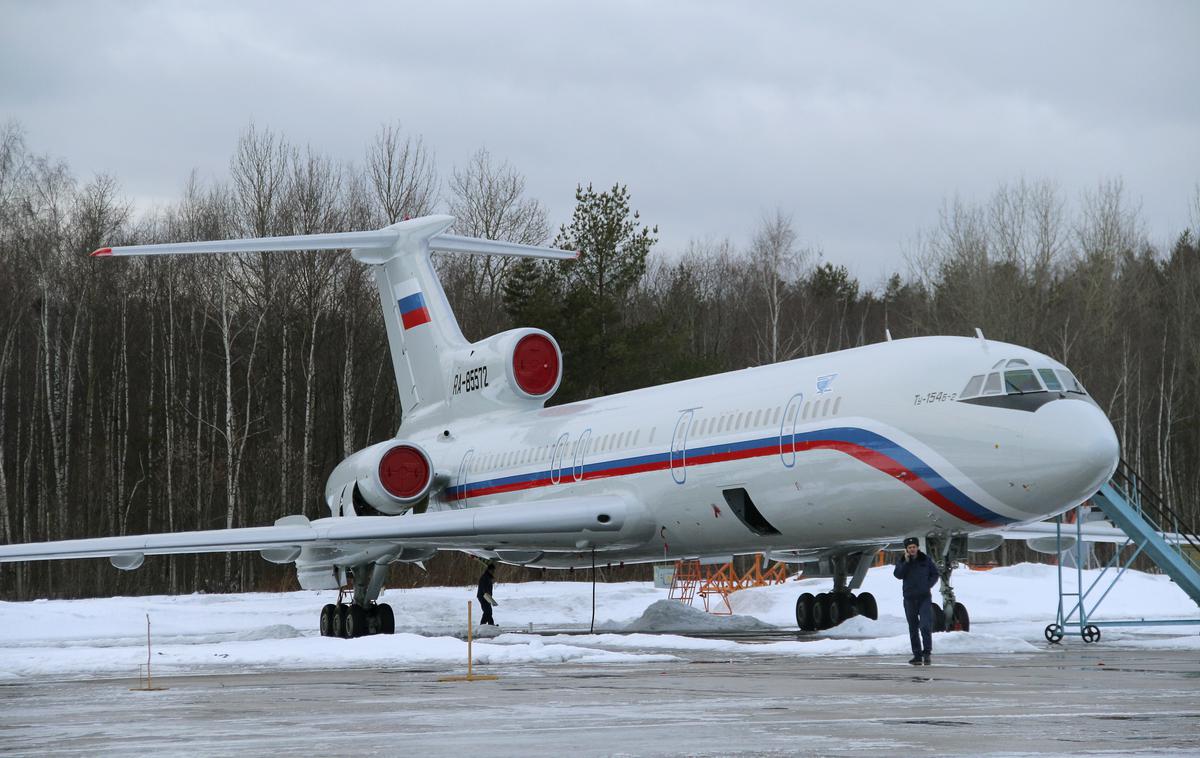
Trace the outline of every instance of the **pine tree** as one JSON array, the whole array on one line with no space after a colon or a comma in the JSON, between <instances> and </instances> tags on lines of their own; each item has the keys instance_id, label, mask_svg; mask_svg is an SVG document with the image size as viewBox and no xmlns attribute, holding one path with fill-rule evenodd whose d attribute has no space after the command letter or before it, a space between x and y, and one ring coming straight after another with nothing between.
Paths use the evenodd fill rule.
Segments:
<instances>
[{"instance_id":1,"label":"pine tree","mask_svg":"<svg viewBox=\"0 0 1200 758\"><path fill-rule=\"evenodd\" d=\"M555 247L579 250L579 258L565 265L561 343L564 347L564 380L571 395L582 397L604 394L627 388L620 369L628 364L637 347L633 327L625 313L633 290L646 271L646 258L656 241L657 227L640 226L640 214L630 209L628 188L617 184L608 192L598 192L589 186L576 188L577 204L570 224L561 227L555 241Z\"/></svg>"}]
</instances>

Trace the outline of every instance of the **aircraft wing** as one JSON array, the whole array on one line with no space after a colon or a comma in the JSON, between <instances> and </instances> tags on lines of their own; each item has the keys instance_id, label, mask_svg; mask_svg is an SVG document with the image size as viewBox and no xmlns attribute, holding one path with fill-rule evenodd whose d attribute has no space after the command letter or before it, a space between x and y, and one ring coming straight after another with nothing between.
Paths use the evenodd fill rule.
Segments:
<instances>
[{"instance_id":1,"label":"aircraft wing","mask_svg":"<svg viewBox=\"0 0 1200 758\"><path fill-rule=\"evenodd\" d=\"M310 521L302 516L288 516L270 526L69 540L0 546L0 562L107 557L119 568L137 568L143 555L230 552L260 550L293 560L304 547L334 548L344 556L360 552L363 547L409 546L454 549L576 551L619 546L646 539L653 528L640 507L614 495L567 498L396 516L333 517Z\"/></svg>"},{"instance_id":2,"label":"aircraft wing","mask_svg":"<svg viewBox=\"0 0 1200 758\"><path fill-rule=\"evenodd\" d=\"M1108 521L1099 520L1086 522L1079 527L1074 524L1061 524L1061 534L1065 541L1069 539L1072 543L1076 537L1082 537L1083 541L1090 542L1122 544L1129 539L1125 532ZM1018 527L1004 529L995 533L1003 536L1007 539L1055 539L1057 525L1052 522L1038 522ZM1166 537L1170 539L1172 535L1167 533ZM1173 535L1177 540L1179 535Z\"/></svg>"}]
</instances>

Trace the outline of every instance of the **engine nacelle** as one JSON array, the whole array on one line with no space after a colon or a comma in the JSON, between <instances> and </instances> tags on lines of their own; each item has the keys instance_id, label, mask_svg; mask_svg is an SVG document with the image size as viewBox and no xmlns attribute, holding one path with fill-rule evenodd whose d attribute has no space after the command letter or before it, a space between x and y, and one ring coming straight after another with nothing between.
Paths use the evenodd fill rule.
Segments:
<instances>
[{"instance_id":1,"label":"engine nacelle","mask_svg":"<svg viewBox=\"0 0 1200 758\"><path fill-rule=\"evenodd\" d=\"M334 515L345 515L350 504L359 499L381 513L392 515L402 514L425 500L428 496L433 483L434 471L431 459L423 448L412 442L393 440L368 447L354 454L337 466L328 479L326 487L326 499Z\"/></svg>"},{"instance_id":2,"label":"engine nacelle","mask_svg":"<svg viewBox=\"0 0 1200 758\"><path fill-rule=\"evenodd\" d=\"M532 328L518 328L501 333L475 343L468 349L460 351L452 356L448 393L450 404L466 411L483 411L489 406L539 407L555 393L562 381L562 357L560 348L554 338L543 330Z\"/></svg>"}]
</instances>

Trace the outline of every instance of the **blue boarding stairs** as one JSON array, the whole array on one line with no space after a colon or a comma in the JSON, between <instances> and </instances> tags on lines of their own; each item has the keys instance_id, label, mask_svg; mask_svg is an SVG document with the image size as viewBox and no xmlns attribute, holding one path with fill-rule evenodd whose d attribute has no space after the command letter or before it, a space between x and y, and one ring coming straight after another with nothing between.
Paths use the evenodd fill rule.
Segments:
<instances>
[{"instance_id":1,"label":"blue boarding stairs","mask_svg":"<svg viewBox=\"0 0 1200 758\"><path fill-rule=\"evenodd\" d=\"M1200 607L1200 539L1194 525L1189 523L1147 484L1126 461L1121 460L1112 478L1091 500L1127 537L1091 584L1085 590L1083 572L1085 564L1084 506L1068 514L1073 524L1058 516L1056 535L1060 557L1058 570L1059 598L1056 622L1045 627L1045 638L1053 644L1061 641L1069 627L1077 629L1085 643L1099 642L1102 626L1200 625L1200 618L1098 620L1093 616L1111 590L1138 557L1146 555ZM1074 572L1064 568L1062 559L1073 553ZM1131 553L1124 548L1135 546Z\"/></svg>"}]
</instances>

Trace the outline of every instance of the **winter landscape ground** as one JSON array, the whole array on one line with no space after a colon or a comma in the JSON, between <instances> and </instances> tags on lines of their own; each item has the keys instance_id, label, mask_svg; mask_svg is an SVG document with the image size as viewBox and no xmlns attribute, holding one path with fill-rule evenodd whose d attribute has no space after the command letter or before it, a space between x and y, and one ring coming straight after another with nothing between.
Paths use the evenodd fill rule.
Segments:
<instances>
[{"instance_id":1,"label":"winter landscape ground","mask_svg":"<svg viewBox=\"0 0 1200 758\"><path fill-rule=\"evenodd\" d=\"M150 616L155 675L439 664L451 669L465 663L466 606L474 594L472 586L387 590L383 598L395 609L397 634L349 640L321 638L317 630L318 609L337 593L309 592L133 597L0 603L0 680L136 676L146 660L146 618ZM827 590L828 580L813 579L742 591L731 596L733 617L713 616L666 599L668 593L647 583L596 584L595 634L590 634L593 586L586 582L535 582L497 585L499 628L474 643L474 663L486 667L539 662L612 663L685 659L692 653L725 651L766 656L907 656L908 642L897 582L886 567L871 570L863 587L877 596L880 620L856 618L820 635L781 635L777 632L795 629L794 604L799 592ZM956 571L955 588L972 615L972 632L937 634L936 653L986 654L1045 650L1043 628L1053 620L1057 604L1056 568L1027 564L988 571ZM1106 598L1098 618L1200 618L1200 610L1166 577L1129 571ZM1199 626L1105 628L1101 646L1200 651ZM755 639L753 644L729 638L732 631ZM1083 644L1070 636L1067 644Z\"/></svg>"}]
</instances>

